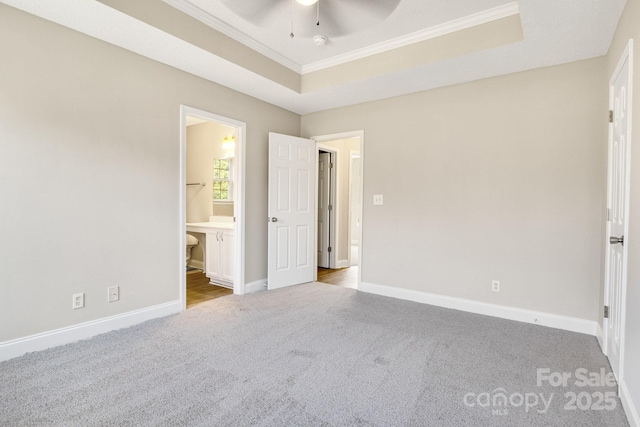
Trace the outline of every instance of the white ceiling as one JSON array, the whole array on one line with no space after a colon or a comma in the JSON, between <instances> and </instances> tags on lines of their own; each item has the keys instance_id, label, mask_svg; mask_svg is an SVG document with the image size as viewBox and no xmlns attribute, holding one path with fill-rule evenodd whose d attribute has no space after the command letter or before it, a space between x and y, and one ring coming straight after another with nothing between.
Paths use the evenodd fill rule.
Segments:
<instances>
[{"instance_id":1,"label":"white ceiling","mask_svg":"<svg viewBox=\"0 0 640 427\"><path fill-rule=\"evenodd\" d=\"M94 0L0 0L4 3L177 68L297 113L303 114L516 72L606 55L626 0L518 0L524 34L524 41L484 51L392 72L388 74L305 93L299 93L131 17ZM413 32L420 27L424 29L489 8L507 4L502 0L401 0L396 10L384 21L335 40L325 51L308 45L309 40L299 36L292 45L285 27L283 37L279 21L287 21L286 17L274 12L267 21L271 26L262 26L242 21L223 5L222 0L187 0L202 9L206 6L219 22L226 19L242 37L250 36L259 39L260 43L295 65L312 64L388 38L394 38L404 31ZM354 19L360 19L358 13L354 12Z\"/></svg>"}]
</instances>

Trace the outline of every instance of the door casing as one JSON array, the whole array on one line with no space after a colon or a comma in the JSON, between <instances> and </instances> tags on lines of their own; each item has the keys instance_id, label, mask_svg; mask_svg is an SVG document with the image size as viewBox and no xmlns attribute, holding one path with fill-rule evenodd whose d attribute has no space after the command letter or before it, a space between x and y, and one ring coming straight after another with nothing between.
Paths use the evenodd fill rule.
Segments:
<instances>
[{"instance_id":1,"label":"door casing","mask_svg":"<svg viewBox=\"0 0 640 427\"><path fill-rule=\"evenodd\" d=\"M330 200L329 202L333 208L329 213L330 220L329 221L330 225L329 240L328 245L332 247L332 251L329 255L329 268L335 268L337 264L337 256L336 237L338 233L339 224L337 223L338 217L336 213L337 211L337 184L336 173L338 158L338 153L335 148L321 143L317 143L317 153L319 161L320 152L327 152L331 154L331 160L335 166L330 171ZM318 227L317 218L317 204L316 207L316 227ZM319 198L319 193L316 193L316 205ZM319 179L318 180L316 187L318 187ZM316 229L316 236L318 236L317 231Z\"/></svg>"},{"instance_id":2,"label":"door casing","mask_svg":"<svg viewBox=\"0 0 640 427\"><path fill-rule=\"evenodd\" d=\"M326 151L336 149L322 144L331 141L353 138L359 138L360 142L360 170L361 176L359 192L360 192L360 212L361 224L359 234L359 239L358 256L359 262L358 275L356 289L359 289L361 283L364 248L364 242L363 238L365 221L364 216L364 208L363 201L364 197L365 167L365 139L364 130L357 130L338 133L314 136L309 139L316 141L317 148L316 151L318 154L320 150ZM341 225L337 223L337 212L343 207L337 206L334 208L335 222L334 235L337 235L338 228ZM315 233L316 237L318 232L317 227L317 209L315 209L316 216L315 221L316 228ZM315 257L316 263L314 280L317 280L317 257ZM347 235L350 235L350 225L348 220L346 227L348 231ZM318 195L316 194L315 200L317 201ZM337 255L337 250L332 253ZM318 187L316 182L316 193Z\"/></svg>"},{"instance_id":3,"label":"door casing","mask_svg":"<svg viewBox=\"0 0 640 427\"><path fill-rule=\"evenodd\" d=\"M194 116L208 121L215 122L234 128L236 137L234 164L234 183L233 187L234 195L235 236L234 261L234 283L233 288L234 294L245 294L245 244L244 240L245 230L245 201L246 123L185 105L180 105L180 144L179 189L179 251L180 266L178 274L179 292L182 310L186 310L186 276L184 270L184 266L186 231L186 138L186 116Z\"/></svg>"}]
</instances>

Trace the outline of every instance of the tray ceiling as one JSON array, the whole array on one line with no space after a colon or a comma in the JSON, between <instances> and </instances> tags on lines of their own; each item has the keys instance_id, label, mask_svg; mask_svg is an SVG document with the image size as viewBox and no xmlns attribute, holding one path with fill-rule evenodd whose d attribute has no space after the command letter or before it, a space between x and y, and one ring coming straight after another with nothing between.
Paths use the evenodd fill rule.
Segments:
<instances>
[{"instance_id":1,"label":"tray ceiling","mask_svg":"<svg viewBox=\"0 0 640 427\"><path fill-rule=\"evenodd\" d=\"M274 3L260 19L250 19L225 4L233 0L49 0L0 0L9 5L281 107L302 114L406 94L464 82L601 56L607 53L626 0L588 0L574 1L542 0L401 0L387 17L366 17L364 0L320 0L321 4L331 1L360 6L329 9L340 11L342 33L327 33L329 44L316 47L311 38L312 31L299 31L296 37L290 38L291 0L266 0ZM297 21L304 18L294 15L294 30ZM305 8L294 2L294 8Z\"/></svg>"}]
</instances>

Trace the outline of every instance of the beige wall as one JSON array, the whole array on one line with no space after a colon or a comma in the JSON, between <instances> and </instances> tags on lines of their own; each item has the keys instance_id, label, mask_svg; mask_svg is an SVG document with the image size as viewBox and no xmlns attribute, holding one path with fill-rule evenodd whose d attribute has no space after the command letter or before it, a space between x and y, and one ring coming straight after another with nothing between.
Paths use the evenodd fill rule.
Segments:
<instances>
[{"instance_id":1,"label":"beige wall","mask_svg":"<svg viewBox=\"0 0 640 427\"><path fill-rule=\"evenodd\" d=\"M187 105L247 123L246 238L246 282L266 278L267 152L269 131L299 135L300 116L25 13L0 4L0 50L3 59L0 74L0 236L0 342L177 300L179 276L184 273L184 248L179 247L180 104ZM119 284L121 301L106 303L106 287ZM86 308L71 310L71 294L84 291Z\"/></svg>"},{"instance_id":2,"label":"beige wall","mask_svg":"<svg viewBox=\"0 0 640 427\"><path fill-rule=\"evenodd\" d=\"M319 135L364 129L364 195L362 280L369 283L409 289L596 321L598 317L602 212L601 205L605 193L602 161L606 148L606 116L605 60L601 58L473 82L456 86L306 115L302 119L303 136ZM384 206L372 206L373 194L384 194ZM502 281L501 293L490 292L492 279Z\"/></svg>"},{"instance_id":3,"label":"beige wall","mask_svg":"<svg viewBox=\"0 0 640 427\"><path fill-rule=\"evenodd\" d=\"M306 93L347 83L383 75L476 52L487 50L522 41L523 33L520 14L510 16L439 36L380 53L375 54L320 70L305 74L302 78L302 92Z\"/></svg>"},{"instance_id":4,"label":"beige wall","mask_svg":"<svg viewBox=\"0 0 640 427\"><path fill-rule=\"evenodd\" d=\"M226 134L234 133L235 129L218 123L206 122L187 127L187 151L186 158L187 164L186 177L187 183L206 183L205 187L199 186L186 186L186 222L208 222L211 215L219 215L220 208L214 214L213 193L212 185L213 179L213 159L233 157L233 150L222 150L222 141ZM233 202L225 205L215 204L216 208L224 205L223 212L231 214L222 216L233 216Z\"/></svg>"},{"instance_id":5,"label":"beige wall","mask_svg":"<svg viewBox=\"0 0 640 427\"><path fill-rule=\"evenodd\" d=\"M630 38L634 38L634 73L631 161L630 205L629 218L629 235L625 237L625 244L628 248L628 276L627 291L625 348L624 359L624 382L636 411L640 411L640 309L640 261L640 195L640 0L628 0L607 57L607 73L605 83L609 81ZM629 416L629 408L625 408ZM601 287L600 293L604 292Z\"/></svg>"}]
</instances>

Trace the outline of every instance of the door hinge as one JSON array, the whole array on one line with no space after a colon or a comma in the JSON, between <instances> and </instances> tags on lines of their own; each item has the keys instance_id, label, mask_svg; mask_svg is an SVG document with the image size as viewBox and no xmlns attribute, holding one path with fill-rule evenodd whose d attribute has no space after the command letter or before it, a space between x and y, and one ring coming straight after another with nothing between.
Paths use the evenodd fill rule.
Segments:
<instances>
[{"instance_id":1,"label":"door hinge","mask_svg":"<svg viewBox=\"0 0 640 427\"><path fill-rule=\"evenodd\" d=\"M609 123L613 123L614 119L614 114L613 110L609 110Z\"/></svg>"},{"instance_id":2,"label":"door hinge","mask_svg":"<svg viewBox=\"0 0 640 427\"><path fill-rule=\"evenodd\" d=\"M328 210L331 211L332 211L333 208L332 205L328 205Z\"/></svg>"},{"instance_id":3,"label":"door hinge","mask_svg":"<svg viewBox=\"0 0 640 427\"><path fill-rule=\"evenodd\" d=\"M333 163L329 163L329 167L331 170L334 166L334 164Z\"/></svg>"},{"instance_id":4,"label":"door hinge","mask_svg":"<svg viewBox=\"0 0 640 427\"><path fill-rule=\"evenodd\" d=\"M332 251L332 247L328 247L328 252L331 253Z\"/></svg>"},{"instance_id":5,"label":"door hinge","mask_svg":"<svg viewBox=\"0 0 640 427\"><path fill-rule=\"evenodd\" d=\"M606 319L610 318L609 317L609 306L604 306L604 310L603 317Z\"/></svg>"}]
</instances>

